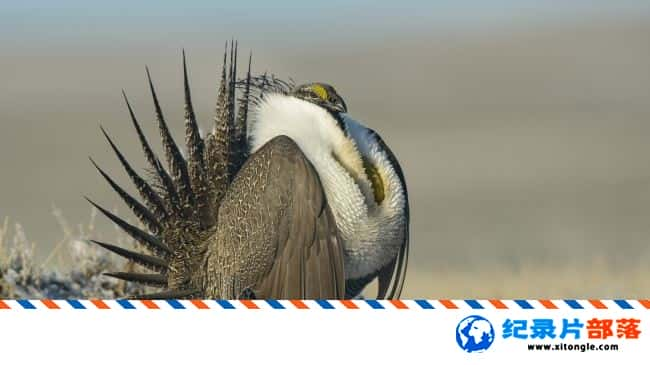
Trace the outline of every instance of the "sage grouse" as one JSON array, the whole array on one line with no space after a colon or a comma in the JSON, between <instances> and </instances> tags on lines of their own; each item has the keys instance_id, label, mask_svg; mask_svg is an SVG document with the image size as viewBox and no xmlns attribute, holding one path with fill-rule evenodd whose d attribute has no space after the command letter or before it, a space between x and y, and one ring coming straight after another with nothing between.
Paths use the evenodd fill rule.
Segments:
<instances>
[{"instance_id":1,"label":"sage grouse","mask_svg":"<svg viewBox=\"0 0 650 365\"><path fill-rule=\"evenodd\" d=\"M204 136L200 131L192 105L185 54L183 58L185 117L185 154L176 144L166 122L148 69L146 71L167 166L162 163L151 147L125 94L124 98L134 128L149 166L150 178L143 178L130 164L103 128L102 132L140 195L142 203L128 193L90 159L100 173L141 222L142 226L134 226L90 200L94 206L143 246L148 254L128 250L103 242L93 242L146 268L146 272L113 272L105 275L160 288L143 298L355 298L373 279L378 278L378 298L397 298L401 295L408 259L409 237L409 203L404 175L395 156L377 133L351 118L344 101L331 85L323 83L310 83L297 86L269 75L251 76L251 57L245 79L237 80L237 47L231 43L230 52L226 46L212 132Z\"/></svg>"}]
</instances>

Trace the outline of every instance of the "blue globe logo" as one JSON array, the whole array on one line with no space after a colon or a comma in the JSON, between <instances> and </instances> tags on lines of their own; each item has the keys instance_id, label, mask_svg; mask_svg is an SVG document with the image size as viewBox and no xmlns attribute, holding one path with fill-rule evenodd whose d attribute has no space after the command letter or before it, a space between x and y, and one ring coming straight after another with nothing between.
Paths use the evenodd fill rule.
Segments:
<instances>
[{"instance_id":1,"label":"blue globe logo","mask_svg":"<svg viewBox=\"0 0 650 365\"><path fill-rule=\"evenodd\" d=\"M491 323L484 317L476 315L471 315L461 320L457 326L456 331L456 341L460 348L469 353L478 353L487 350L493 343L495 336L495 332Z\"/></svg>"}]
</instances>

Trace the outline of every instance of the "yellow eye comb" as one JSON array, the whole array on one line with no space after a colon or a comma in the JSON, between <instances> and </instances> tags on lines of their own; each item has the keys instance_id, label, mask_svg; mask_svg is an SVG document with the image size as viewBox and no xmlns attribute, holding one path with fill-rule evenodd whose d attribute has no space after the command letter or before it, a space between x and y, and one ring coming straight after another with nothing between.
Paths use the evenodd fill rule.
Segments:
<instances>
[{"instance_id":1,"label":"yellow eye comb","mask_svg":"<svg viewBox=\"0 0 650 365\"><path fill-rule=\"evenodd\" d=\"M328 99L328 93L327 91L322 85L318 84L313 84L311 87L312 91L320 98L325 101Z\"/></svg>"}]
</instances>

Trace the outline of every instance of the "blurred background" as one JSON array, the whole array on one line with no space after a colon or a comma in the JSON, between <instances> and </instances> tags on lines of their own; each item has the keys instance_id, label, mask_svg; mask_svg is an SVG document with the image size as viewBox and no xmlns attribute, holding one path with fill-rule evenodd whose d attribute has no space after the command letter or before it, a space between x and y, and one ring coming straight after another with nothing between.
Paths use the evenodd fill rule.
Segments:
<instances>
[{"instance_id":1,"label":"blurred background","mask_svg":"<svg viewBox=\"0 0 650 365\"><path fill-rule=\"evenodd\" d=\"M83 238L92 211L83 194L126 215L126 209L86 159L90 155L126 186L128 181L98 130L101 122L136 166L145 166L120 94L124 87L150 138L156 137L152 104L146 87L144 64L150 67L166 116L179 139L182 134L181 48L187 50L195 108L204 128L211 126L220 61L225 41L235 36L244 55L253 50L253 72L268 71L300 81L324 81L333 84L346 100L352 115L380 132L403 164L410 194L412 217L411 258L404 296L436 298L515 297L647 297L650 292L650 38L650 4L646 1L419 1L330 1L312 4L301 1L196 2L144 1L136 4L120 0L107 3L39 1L5 2L0 8L0 222L8 216L11 228L18 221L35 247L37 259L44 261L64 234L53 211L60 210L74 233ZM116 230L99 216L93 233L109 240Z\"/></svg>"}]
</instances>

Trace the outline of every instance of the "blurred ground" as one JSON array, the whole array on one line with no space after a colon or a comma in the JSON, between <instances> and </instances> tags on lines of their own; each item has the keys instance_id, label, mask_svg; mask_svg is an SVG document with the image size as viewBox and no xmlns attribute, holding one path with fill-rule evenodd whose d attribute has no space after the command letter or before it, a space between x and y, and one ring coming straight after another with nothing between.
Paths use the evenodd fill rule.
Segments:
<instances>
[{"instance_id":1,"label":"blurred ground","mask_svg":"<svg viewBox=\"0 0 650 365\"><path fill-rule=\"evenodd\" d=\"M622 18L604 16L551 23L541 22L442 32L433 27L389 32L372 37L344 38L345 29L336 29L336 38L323 37L310 42L239 38L242 51L254 48L254 69L305 81L329 81L345 97L351 114L380 132L402 162L409 187L412 209L412 258L404 297L646 297L650 290L648 261L650 257L650 19L641 13ZM175 33L169 38L150 29L140 35L48 42L46 36L4 43L0 71L0 215L23 223L29 239L36 242L37 258L44 259L62 234L51 212L53 205L63 210L69 222L87 222L90 208L82 197L86 193L106 205L126 211L88 161L88 155L127 182L98 129L101 121L132 160L144 167L119 91L124 87L151 137L155 134L152 107L145 84L143 64L150 66L168 120L179 137L182 132L180 47L187 48L195 107L204 127L208 128L216 94L217 65L227 33L198 38ZM101 219L95 229L109 235L114 229Z\"/></svg>"}]
</instances>

